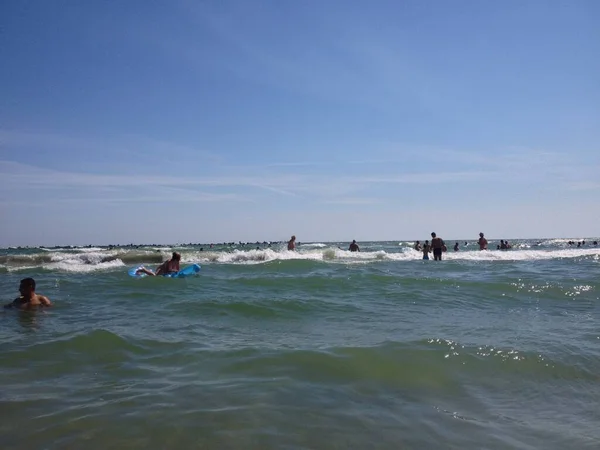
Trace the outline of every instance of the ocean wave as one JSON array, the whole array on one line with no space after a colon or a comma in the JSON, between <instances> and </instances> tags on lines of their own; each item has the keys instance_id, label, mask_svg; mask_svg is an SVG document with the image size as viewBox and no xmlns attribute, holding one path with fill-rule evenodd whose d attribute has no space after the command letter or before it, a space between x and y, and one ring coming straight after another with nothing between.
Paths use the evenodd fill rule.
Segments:
<instances>
[{"instance_id":1,"label":"ocean wave","mask_svg":"<svg viewBox=\"0 0 600 450\"><path fill-rule=\"evenodd\" d=\"M22 367L23 361L34 360L39 364L46 360L54 364L58 353L65 362L71 360L76 364L86 363L111 362L127 361L133 354L143 355L147 353L149 348L157 347L162 348L166 346L177 348L177 344L170 344L155 342L146 343L128 339L114 332L104 329L93 329L89 331L66 335L49 341L38 341L20 346L11 352L1 352L0 361L3 367L17 366Z\"/></svg>"},{"instance_id":2,"label":"ocean wave","mask_svg":"<svg viewBox=\"0 0 600 450\"><path fill-rule=\"evenodd\" d=\"M327 244L321 243L311 243L307 244L302 244L302 247L305 248L323 248L328 246Z\"/></svg>"},{"instance_id":3,"label":"ocean wave","mask_svg":"<svg viewBox=\"0 0 600 450\"><path fill-rule=\"evenodd\" d=\"M111 261L96 263L98 264L81 264L75 261L67 260L56 263L46 264L42 266L43 269L48 270L54 270L66 272L81 273L85 273L97 271L111 270L117 268L126 266L120 259L111 260Z\"/></svg>"},{"instance_id":4,"label":"ocean wave","mask_svg":"<svg viewBox=\"0 0 600 450\"><path fill-rule=\"evenodd\" d=\"M450 340L438 339L429 339L424 341L403 343L387 342L371 347L344 347L319 350L305 350L260 352L233 363L228 367L228 371L261 376L281 376L301 378L323 383L329 380L334 383L374 383L405 388L446 389L459 384L456 376L497 376L500 372L506 376L512 374L540 381L544 379L574 379L596 382L600 379L591 366L568 364L540 354L514 349L502 349L489 346L474 347L464 346Z\"/></svg>"},{"instance_id":5,"label":"ocean wave","mask_svg":"<svg viewBox=\"0 0 600 450\"><path fill-rule=\"evenodd\" d=\"M391 247L358 252L352 252L333 246L322 247L320 242L311 247L302 247L297 251L269 248L246 250L239 249L229 250L212 250L205 251L195 247L181 247L182 264L198 263L203 264L262 264L277 261L281 262L294 261L315 261L331 263L356 264L374 263L382 261L394 261L401 262L422 260L422 253L410 247ZM4 267L8 271L35 268L73 272L89 272L95 270L106 270L123 266L148 265L157 265L171 257L171 247L158 249L129 249L125 248L109 249L99 249L89 248L84 251L50 251L38 249L35 253L11 253L0 255L0 267ZM597 260L600 256L600 247L582 248L529 248L525 247L521 249L480 251L476 249L444 252L443 259L447 261L487 262L541 261L545 260L586 258Z\"/></svg>"}]
</instances>

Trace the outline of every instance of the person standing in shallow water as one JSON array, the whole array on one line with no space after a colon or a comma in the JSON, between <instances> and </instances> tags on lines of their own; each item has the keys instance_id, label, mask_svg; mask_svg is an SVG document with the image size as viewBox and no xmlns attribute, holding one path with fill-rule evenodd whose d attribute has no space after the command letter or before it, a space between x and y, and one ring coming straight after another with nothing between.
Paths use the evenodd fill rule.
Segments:
<instances>
[{"instance_id":1,"label":"person standing in shallow water","mask_svg":"<svg viewBox=\"0 0 600 450\"><path fill-rule=\"evenodd\" d=\"M431 251L431 247L428 240L426 240L422 247L423 255L423 260L429 260L429 254Z\"/></svg>"},{"instance_id":2,"label":"person standing in shallow water","mask_svg":"<svg viewBox=\"0 0 600 450\"><path fill-rule=\"evenodd\" d=\"M292 235L290 240L288 242L287 246L287 250L292 251L296 249L296 245L295 240L296 242L296 236L294 235Z\"/></svg>"},{"instance_id":3,"label":"person standing in shallow water","mask_svg":"<svg viewBox=\"0 0 600 450\"><path fill-rule=\"evenodd\" d=\"M443 249L445 246L445 244L443 240L437 236L435 232L432 232L431 235L432 238L431 243L431 247L433 252L434 260L437 261L441 261L442 259L442 255Z\"/></svg>"},{"instance_id":4,"label":"person standing in shallow water","mask_svg":"<svg viewBox=\"0 0 600 450\"><path fill-rule=\"evenodd\" d=\"M33 278L26 278L21 280L19 290L21 296L17 298L12 302L6 305L5 308L16 308L24 310L34 309L39 306L44 306L49 307L53 305L47 297L35 293L36 283Z\"/></svg>"},{"instance_id":5,"label":"person standing in shallow water","mask_svg":"<svg viewBox=\"0 0 600 450\"><path fill-rule=\"evenodd\" d=\"M480 238L479 237L478 243L480 247L480 250L487 250L488 246L488 242L487 239L484 238L484 233L480 232L479 234Z\"/></svg>"},{"instance_id":6,"label":"person standing in shallow water","mask_svg":"<svg viewBox=\"0 0 600 450\"><path fill-rule=\"evenodd\" d=\"M349 251L354 252L360 252L360 249L357 243L356 244L356 240L353 240L349 247Z\"/></svg>"}]
</instances>

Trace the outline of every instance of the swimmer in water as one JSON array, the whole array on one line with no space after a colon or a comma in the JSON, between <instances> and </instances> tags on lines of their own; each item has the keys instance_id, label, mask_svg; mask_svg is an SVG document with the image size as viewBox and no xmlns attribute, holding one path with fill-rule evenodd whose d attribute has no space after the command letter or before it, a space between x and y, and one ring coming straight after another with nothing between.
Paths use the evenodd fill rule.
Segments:
<instances>
[{"instance_id":1,"label":"swimmer in water","mask_svg":"<svg viewBox=\"0 0 600 450\"><path fill-rule=\"evenodd\" d=\"M296 249L296 245L295 243L296 239L295 235L292 235L290 240L288 241L287 248L290 251L292 251Z\"/></svg>"},{"instance_id":2,"label":"swimmer in water","mask_svg":"<svg viewBox=\"0 0 600 450\"><path fill-rule=\"evenodd\" d=\"M6 305L5 308L16 308L26 310L34 309L37 307L49 307L53 305L48 298L42 295L35 293L36 284L34 278L26 278L21 280L19 288L21 295L12 302Z\"/></svg>"},{"instance_id":3,"label":"swimmer in water","mask_svg":"<svg viewBox=\"0 0 600 450\"><path fill-rule=\"evenodd\" d=\"M357 243L356 244L356 240L353 240L349 247L349 251L354 252L360 252L360 249Z\"/></svg>"},{"instance_id":4,"label":"swimmer in water","mask_svg":"<svg viewBox=\"0 0 600 450\"><path fill-rule=\"evenodd\" d=\"M179 272L180 268L180 262L181 256L178 252L173 252L170 260L166 261L159 266L155 272L152 271L143 267L137 270L136 274L144 273L148 275L153 276L165 275Z\"/></svg>"},{"instance_id":5,"label":"swimmer in water","mask_svg":"<svg viewBox=\"0 0 600 450\"><path fill-rule=\"evenodd\" d=\"M431 252L431 248L428 240L426 240L422 248L423 254L423 260L429 260L429 255L427 255Z\"/></svg>"},{"instance_id":6,"label":"swimmer in water","mask_svg":"<svg viewBox=\"0 0 600 450\"><path fill-rule=\"evenodd\" d=\"M481 251L482 250L487 250L488 243L487 239L484 238L484 233L480 232L479 234L480 238L479 237L478 243Z\"/></svg>"},{"instance_id":7,"label":"swimmer in water","mask_svg":"<svg viewBox=\"0 0 600 450\"><path fill-rule=\"evenodd\" d=\"M433 251L434 260L437 261L441 261L442 259L442 252L444 251L445 245L444 241L439 237L437 237L435 232L432 232L431 235L432 238L431 243L431 247Z\"/></svg>"}]
</instances>

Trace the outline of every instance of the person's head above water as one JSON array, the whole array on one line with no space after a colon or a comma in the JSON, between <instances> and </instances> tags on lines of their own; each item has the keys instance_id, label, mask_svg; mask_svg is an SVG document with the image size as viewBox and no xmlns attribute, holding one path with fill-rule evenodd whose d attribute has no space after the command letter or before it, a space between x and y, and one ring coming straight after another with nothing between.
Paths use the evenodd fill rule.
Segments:
<instances>
[{"instance_id":1,"label":"person's head above water","mask_svg":"<svg viewBox=\"0 0 600 450\"><path fill-rule=\"evenodd\" d=\"M483 231L482 233L481 231L479 234L480 237L483 237L484 235Z\"/></svg>"},{"instance_id":2,"label":"person's head above water","mask_svg":"<svg viewBox=\"0 0 600 450\"><path fill-rule=\"evenodd\" d=\"M356 240L354 240L353 239L352 244L355 244L356 242Z\"/></svg>"},{"instance_id":3,"label":"person's head above water","mask_svg":"<svg viewBox=\"0 0 600 450\"><path fill-rule=\"evenodd\" d=\"M293 236L292 234L291 239L293 242L296 238L296 236L294 235Z\"/></svg>"},{"instance_id":4,"label":"person's head above water","mask_svg":"<svg viewBox=\"0 0 600 450\"><path fill-rule=\"evenodd\" d=\"M431 233L432 238L435 238L436 237L436 233L434 232Z\"/></svg>"},{"instance_id":5,"label":"person's head above water","mask_svg":"<svg viewBox=\"0 0 600 450\"><path fill-rule=\"evenodd\" d=\"M172 255L172 259L178 261L181 259L181 255L179 253L175 252L173 252Z\"/></svg>"},{"instance_id":6,"label":"person's head above water","mask_svg":"<svg viewBox=\"0 0 600 450\"><path fill-rule=\"evenodd\" d=\"M34 292L36 287L36 283L34 279L32 278L25 278L20 281L20 283L19 290L22 295L24 295L29 292Z\"/></svg>"}]
</instances>

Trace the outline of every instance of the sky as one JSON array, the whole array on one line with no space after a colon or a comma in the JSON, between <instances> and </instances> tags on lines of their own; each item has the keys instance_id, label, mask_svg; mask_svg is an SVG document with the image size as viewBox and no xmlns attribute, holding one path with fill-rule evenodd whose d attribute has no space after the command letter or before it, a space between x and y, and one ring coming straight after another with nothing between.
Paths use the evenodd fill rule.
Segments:
<instances>
[{"instance_id":1,"label":"sky","mask_svg":"<svg viewBox=\"0 0 600 450\"><path fill-rule=\"evenodd\" d=\"M600 236L600 2L515 0L501 2L422 0L389 1L315 0L116 1L90 2L26 0L0 3L0 246L85 245L286 240L294 233L300 242L317 241L427 239L431 230L446 239L476 239L481 230L490 238L585 237Z\"/></svg>"}]
</instances>

